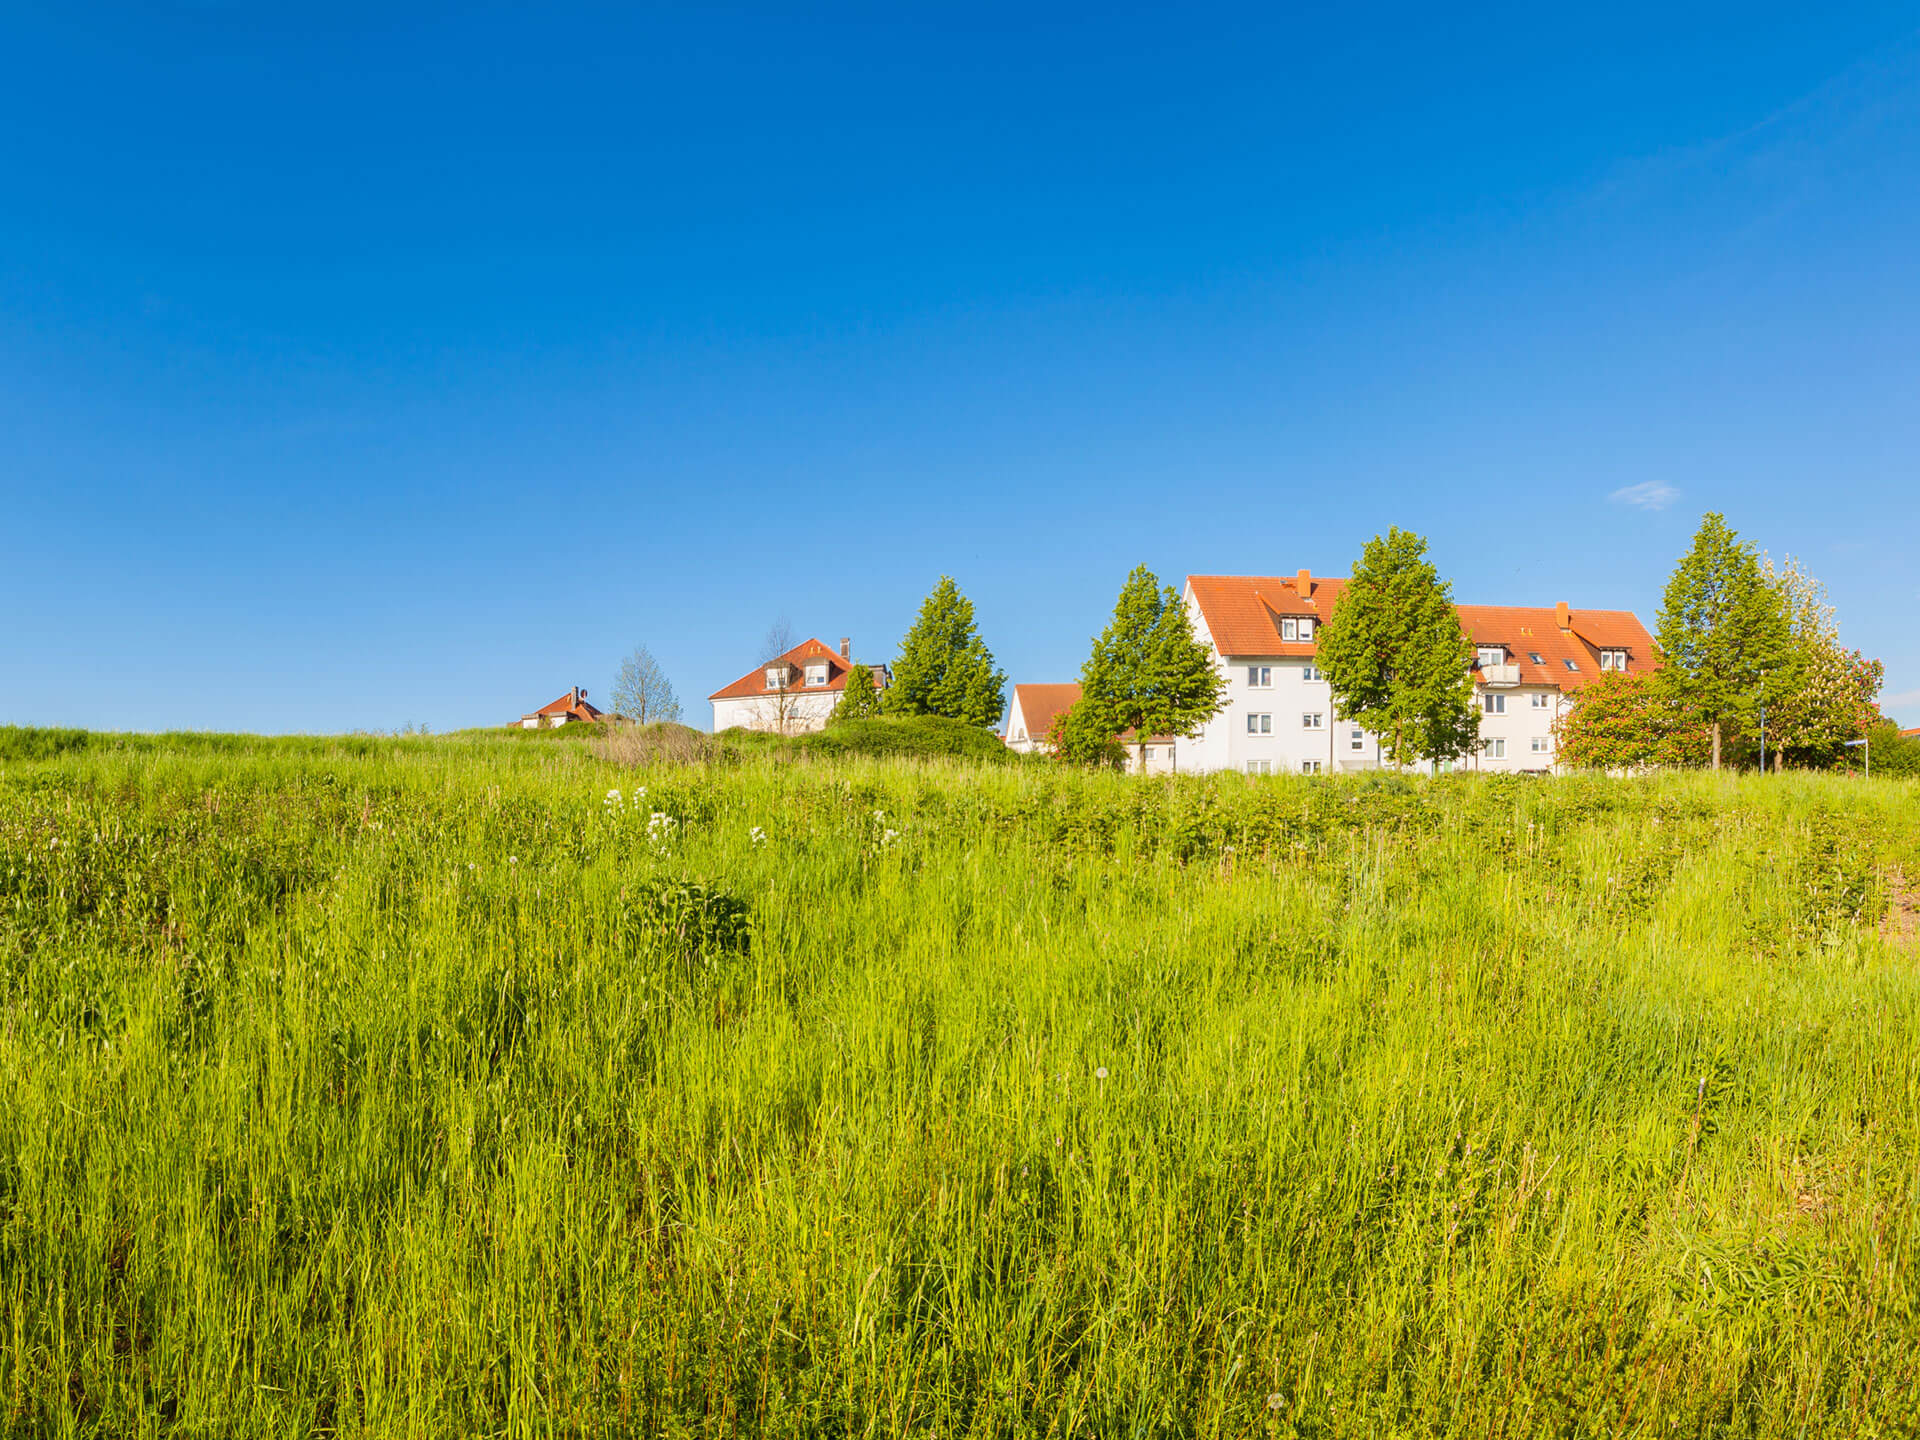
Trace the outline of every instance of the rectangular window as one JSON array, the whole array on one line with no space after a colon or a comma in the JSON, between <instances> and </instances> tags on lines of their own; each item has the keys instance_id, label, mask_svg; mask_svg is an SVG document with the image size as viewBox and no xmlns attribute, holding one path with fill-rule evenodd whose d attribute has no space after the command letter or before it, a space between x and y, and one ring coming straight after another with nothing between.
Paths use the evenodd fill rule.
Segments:
<instances>
[{"instance_id":1,"label":"rectangular window","mask_svg":"<svg viewBox=\"0 0 1920 1440\"><path fill-rule=\"evenodd\" d=\"M1250 775L1266 775L1271 773L1271 762L1267 760L1248 760L1246 764L1246 772Z\"/></svg>"},{"instance_id":2,"label":"rectangular window","mask_svg":"<svg viewBox=\"0 0 1920 1440\"><path fill-rule=\"evenodd\" d=\"M1142 751L1143 761L1150 761L1154 759L1154 748L1150 746L1145 746Z\"/></svg>"},{"instance_id":3,"label":"rectangular window","mask_svg":"<svg viewBox=\"0 0 1920 1440\"><path fill-rule=\"evenodd\" d=\"M1320 730L1324 728L1324 712L1303 712L1303 728L1309 730Z\"/></svg>"},{"instance_id":4,"label":"rectangular window","mask_svg":"<svg viewBox=\"0 0 1920 1440\"><path fill-rule=\"evenodd\" d=\"M1482 646L1478 648L1478 663L1483 667L1505 664L1505 652L1503 647L1495 646Z\"/></svg>"},{"instance_id":5,"label":"rectangular window","mask_svg":"<svg viewBox=\"0 0 1920 1440\"><path fill-rule=\"evenodd\" d=\"M1485 714L1505 714L1506 694L1487 694L1482 697Z\"/></svg>"},{"instance_id":6,"label":"rectangular window","mask_svg":"<svg viewBox=\"0 0 1920 1440\"><path fill-rule=\"evenodd\" d=\"M824 686L827 682L827 670L825 666L809 666L806 673L806 682L808 686Z\"/></svg>"},{"instance_id":7,"label":"rectangular window","mask_svg":"<svg viewBox=\"0 0 1920 1440\"><path fill-rule=\"evenodd\" d=\"M1323 774L1323 761L1310 759L1302 762L1301 773L1306 774Z\"/></svg>"},{"instance_id":8,"label":"rectangular window","mask_svg":"<svg viewBox=\"0 0 1920 1440\"><path fill-rule=\"evenodd\" d=\"M1263 666L1248 666L1247 671L1247 685L1252 688L1269 688L1271 684L1271 667Z\"/></svg>"},{"instance_id":9,"label":"rectangular window","mask_svg":"<svg viewBox=\"0 0 1920 1440\"><path fill-rule=\"evenodd\" d=\"M782 678L779 672L771 669L766 672L766 689L771 690L777 690L781 688Z\"/></svg>"},{"instance_id":10,"label":"rectangular window","mask_svg":"<svg viewBox=\"0 0 1920 1440\"><path fill-rule=\"evenodd\" d=\"M1351 728L1350 737L1350 750L1358 752L1364 750L1364 733L1361 727L1356 726Z\"/></svg>"},{"instance_id":11,"label":"rectangular window","mask_svg":"<svg viewBox=\"0 0 1920 1440\"><path fill-rule=\"evenodd\" d=\"M1501 759L1505 758L1505 738L1494 737L1483 740L1483 754L1488 758L1494 758Z\"/></svg>"},{"instance_id":12,"label":"rectangular window","mask_svg":"<svg viewBox=\"0 0 1920 1440\"><path fill-rule=\"evenodd\" d=\"M1548 708L1548 695L1544 692L1533 692L1530 696L1531 708L1538 709Z\"/></svg>"},{"instance_id":13,"label":"rectangular window","mask_svg":"<svg viewBox=\"0 0 1920 1440\"><path fill-rule=\"evenodd\" d=\"M1324 678L1321 672L1311 662L1303 667L1302 676L1303 681L1311 682L1318 681Z\"/></svg>"},{"instance_id":14,"label":"rectangular window","mask_svg":"<svg viewBox=\"0 0 1920 1440\"><path fill-rule=\"evenodd\" d=\"M1247 733L1252 734L1270 734L1272 730L1272 715L1268 713L1255 713L1251 712L1246 715L1247 723Z\"/></svg>"},{"instance_id":15,"label":"rectangular window","mask_svg":"<svg viewBox=\"0 0 1920 1440\"><path fill-rule=\"evenodd\" d=\"M1531 738L1531 749L1533 753L1538 754L1548 753L1550 749L1550 741L1548 737L1536 736Z\"/></svg>"},{"instance_id":16,"label":"rectangular window","mask_svg":"<svg viewBox=\"0 0 1920 1440\"><path fill-rule=\"evenodd\" d=\"M1311 642L1314 637L1314 621L1310 618L1303 618L1298 621L1298 639L1303 642Z\"/></svg>"},{"instance_id":17,"label":"rectangular window","mask_svg":"<svg viewBox=\"0 0 1920 1440\"><path fill-rule=\"evenodd\" d=\"M1285 641L1293 641L1297 639L1297 624L1293 618L1282 618L1281 623L1281 638Z\"/></svg>"}]
</instances>

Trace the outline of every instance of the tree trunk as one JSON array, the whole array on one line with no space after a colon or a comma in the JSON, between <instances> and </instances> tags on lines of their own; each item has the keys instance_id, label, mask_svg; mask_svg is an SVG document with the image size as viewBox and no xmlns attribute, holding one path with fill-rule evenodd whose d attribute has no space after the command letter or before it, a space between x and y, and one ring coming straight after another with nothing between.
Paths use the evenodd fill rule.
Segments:
<instances>
[{"instance_id":1,"label":"tree trunk","mask_svg":"<svg viewBox=\"0 0 1920 1440\"><path fill-rule=\"evenodd\" d=\"M1784 770L1784 753L1782 749L1776 748L1774 756L1774 769L1776 774L1781 774Z\"/></svg>"},{"instance_id":2,"label":"tree trunk","mask_svg":"<svg viewBox=\"0 0 1920 1440\"><path fill-rule=\"evenodd\" d=\"M1146 747L1145 740L1137 741L1138 761L1138 769L1140 774L1144 776L1147 772L1145 753Z\"/></svg>"},{"instance_id":3,"label":"tree trunk","mask_svg":"<svg viewBox=\"0 0 1920 1440\"><path fill-rule=\"evenodd\" d=\"M1721 742L1722 734L1720 721L1715 720L1712 725L1712 768L1716 773L1721 767Z\"/></svg>"}]
</instances>

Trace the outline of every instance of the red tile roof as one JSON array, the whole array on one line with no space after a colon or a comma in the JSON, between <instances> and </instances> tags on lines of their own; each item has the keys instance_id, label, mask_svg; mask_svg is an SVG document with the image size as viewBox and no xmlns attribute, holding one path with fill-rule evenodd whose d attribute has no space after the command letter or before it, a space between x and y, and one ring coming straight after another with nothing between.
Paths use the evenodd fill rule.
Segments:
<instances>
[{"instance_id":1,"label":"red tile roof","mask_svg":"<svg viewBox=\"0 0 1920 1440\"><path fill-rule=\"evenodd\" d=\"M1044 741L1049 734L1056 717L1078 701L1082 688L1077 682L1016 684L1014 688L1014 704L1008 715L1009 734L1002 738L1011 739L1013 708L1019 708L1029 741Z\"/></svg>"},{"instance_id":2,"label":"red tile roof","mask_svg":"<svg viewBox=\"0 0 1920 1440\"><path fill-rule=\"evenodd\" d=\"M598 721L604 713L585 699L585 691L575 689L522 718L549 717L564 714L581 721Z\"/></svg>"},{"instance_id":3,"label":"red tile roof","mask_svg":"<svg viewBox=\"0 0 1920 1440\"><path fill-rule=\"evenodd\" d=\"M1457 607L1464 633L1478 645L1501 644L1519 669L1521 684L1573 690L1601 675L1599 651L1620 648L1628 652L1630 669L1651 669L1657 664L1652 638L1633 612L1567 609L1564 631L1559 608L1461 605ZM1281 640L1278 620L1287 616L1310 616L1322 622L1331 616L1349 584L1345 579L1306 577L1304 599L1301 593L1301 577L1189 576L1187 582L1218 651L1226 658L1312 657L1317 644Z\"/></svg>"},{"instance_id":4,"label":"red tile roof","mask_svg":"<svg viewBox=\"0 0 1920 1440\"><path fill-rule=\"evenodd\" d=\"M1021 713L1029 742L1046 742L1058 716L1079 700L1082 686L1077 682L1016 684L1014 700ZM1116 737L1127 745L1137 743L1137 732L1129 730ZM1172 735L1155 735L1147 743L1174 743ZM1012 706L1008 713L1008 732L1001 738L1012 741Z\"/></svg>"},{"instance_id":5,"label":"red tile roof","mask_svg":"<svg viewBox=\"0 0 1920 1440\"><path fill-rule=\"evenodd\" d=\"M1920 727L1916 727L1899 731L1899 735L1904 738L1920 738Z\"/></svg>"},{"instance_id":6,"label":"red tile roof","mask_svg":"<svg viewBox=\"0 0 1920 1440\"><path fill-rule=\"evenodd\" d=\"M782 692L768 690L765 681L765 672L770 666L783 662L804 681L804 667L809 662L826 661L828 666L827 682L823 685L788 684L782 689L793 694L844 692L847 673L854 663L816 638L811 638L793 647L775 660L760 664L738 679L709 696L710 700L757 697ZM877 689L885 689L891 678L886 666L871 666Z\"/></svg>"}]
</instances>

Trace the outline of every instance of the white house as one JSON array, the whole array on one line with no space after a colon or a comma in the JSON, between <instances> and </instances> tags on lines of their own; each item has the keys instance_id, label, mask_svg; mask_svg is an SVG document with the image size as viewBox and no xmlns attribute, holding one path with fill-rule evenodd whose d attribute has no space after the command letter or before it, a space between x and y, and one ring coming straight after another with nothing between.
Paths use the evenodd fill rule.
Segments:
<instances>
[{"instance_id":1,"label":"white house","mask_svg":"<svg viewBox=\"0 0 1920 1440\"><path fill-rule=\"evenodd\" d=\"M1059 683L1028 683L1015 686L1002 739L1009 748L1021 753L1052 750L1048 738L1057 717L1080 699L1081 686L1076 682ZM1126 768L1133 773L1147 773L1169 773L1179 768L1175 739L1170 736L1156 736L1143 747L1137 746L1131 732L1121 738L1128 750Z\"/></svg>"},{"instance_id":2,"label":"white house","mask_svg":"<svg viewBox=\"0 0 1920 1440\"><path fill-rule=\"evenodd\" d=\"M811 638L711 695L714 732L736 727L785 734L794 734L820 730L844 693L847 673L852 667L849 639L843 638L838 652ZM885 665L871 666L877 690L884 690L891 680Z\"/></svg>"},{"instance_id":3,"label":"white house","mask_svg":"<svg viewBox=\"0 0 1920 1440\"><path fill-rule=\"evenodd\" d=\"M1377 768L1382 762L1378 739L1338 714L1316 662L1318 631L1335 610L1348 582L1299 571L1291 577L1188 576L1183 596L1196 637L1209 646L1227 683L1223 708L1191 739L1180 742L1179 769L1237 770L1249 773L1330 773ZM1476 644L1475 681L1482 722L1480 751L1456 766L1487 771L1546 772L1555 766L1553 723L1582 685L1608 671L1647 668L1654 664L1652 639L1636 617L1627 611L1573 611L1565 602L1551 608L1459 606L1462 629Z\"/></svg>"}]
</instances>

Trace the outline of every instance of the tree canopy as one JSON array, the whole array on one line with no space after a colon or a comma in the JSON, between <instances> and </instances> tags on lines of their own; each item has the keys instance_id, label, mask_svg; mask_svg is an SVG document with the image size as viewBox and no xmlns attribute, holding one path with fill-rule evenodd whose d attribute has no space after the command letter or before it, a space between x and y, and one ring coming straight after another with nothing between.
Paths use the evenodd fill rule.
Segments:
<instances>
[{"instance_id":1,"label":"tree canopy","mask_svg":"<svg viewBox=\"0 0 1920 1440\"><path fill-rule=\"evenodd\" d=\"M1578 702L1559 716L1554 725L1556 754L1560 763L1578 769L1631 770L1649 767L1699 766L1708 759L1711 738L1703 721L1659 682L1657 672L1609 671L1579 689Z\"/></svg>"},{"instance_id":2,"label":"tree canopy","mask_svg":"<svg viewBox=\"0 0 1920 1440\"><path fill-rule=\"evenodd\" d=\"M950 576L942 576L923 604L893 666L892 681L882 695L881 708L887 715L935 715L989 727L998 723L1004 707L1005 673L995 668L992 655L976 629L973 607Z\"/></svg>"},{"instance_id":3,"label":"tree canopy","mask_svg":"<svg viewBox=\"0 0 1920 1440\"><path fill-rule=\"evenodd\" d=\"M612 708L616 715L643 724L663 721L678 722L682 719L682 709L673 687L664 670L643 644L636 648L622 663L610 692Z\"/></svg>"},{"instance_id":4,"label":"tree canopy","mask_svg":"<svg viewBox=\"0 0 1920 1440\"><path fill-rule=\"evenodd\" d=\"M1874 702L1884 675L1883 663L1841 646L1833 606L1828 602L1826 587L1791 557L1777 567L1768 559L1761 570L1786 616L1789 629L1788 660L1767 684L1766 736L1778 762L1807 766L1829 766L1843 759L1848 742L1863 738L1879 717Z\"/></svg>"},{"instance_id":5,"label":"tree canopy","mask_svg":"<svg viewBox=\"0 0 1920 1440\"><path fill-rule=\"evenodd\" d=\"M1763 674L1775 677L1775 688L1785 688L1794 660L1790 619L1779 588L1769 583L1753 547L1739 539L1720 513L1705 514L1688 553L1681 558L1665 590L1657 628L1663 681L1673 695L1694 708L1710 728L1712 764L1718 769L1725 736L1753 737L1756 732Z\"/></svg>"},{"instance_id":6,"label":"tree canopy","mask_svg":"<svg viewBox=\"0 0 1920 1440\"><path fill-rule=\"evenodd\" d=\"M1154 735L1189 736L1217 712L1227 683L1215 666L1210 650L1196 639L1178 593L1141 564L1129 576L1118 597L1111 621L1094 642L1081 674L1081 698L1068 712L1059 734L1066 743L1061 752L1067 759L1099 760L1115 738L1130 731L1140 748Z\"/></svg>"},{"instance_id":7,"label":"tree canopy","mask_svg":"<svg viewBox=\"0 0 1920 1440\"><path fill-rule=\"evenodd\" d=\"M843 694L828 718L827 724L831 726L851 720L870 718L881 714L880 693L877 689L872 669L864 663L854 663L848 671Z\"/></svg>"},{"instance_id":8,"label":"tree canopy","mask_svg":"<svg viewBox=\"0 0 1920 1440\"><path fill-rule=\"evenodd\" d=\"M1319 630L1317 656L1339 714L1379 736L1383 755L1393 764L1447 760L1469 753L1478 742L1479 718L1471 666L1475 648L1464 633L1449 588L1427 556L1427 540L1397 527L1368 543L1331 618Z\"/></svg>"}]
</instances>

